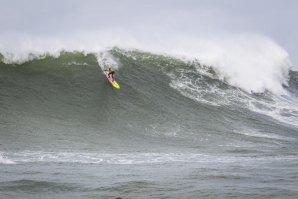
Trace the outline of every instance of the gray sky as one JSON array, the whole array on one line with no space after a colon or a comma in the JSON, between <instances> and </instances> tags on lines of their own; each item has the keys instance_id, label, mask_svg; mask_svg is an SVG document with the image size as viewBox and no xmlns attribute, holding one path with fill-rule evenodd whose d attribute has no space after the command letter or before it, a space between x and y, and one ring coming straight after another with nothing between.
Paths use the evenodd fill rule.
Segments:
<instances>
[{"instance_id":1,"label":"gray sky","mask_svg":"<svg viewBox=\"0 0 298 199\"><path fill-rule=\"evenodd\" d=\"M83 32L117 32L117 34L127 34L133 37L145 39L147 37L166 37L171 34L180 35L184 37L191 37L199 35L211 35L215 37L219 34L229 34L256 33L269 37L288 52L293 65L293 70L298 71L298 26L298 0L292 0L180 0L108 0L104 1L98 0L47 0L42 1L28 0L0 0L0 34L22 34L40 38L55 37L60 37Z\"/></svg>"}]
</instances>

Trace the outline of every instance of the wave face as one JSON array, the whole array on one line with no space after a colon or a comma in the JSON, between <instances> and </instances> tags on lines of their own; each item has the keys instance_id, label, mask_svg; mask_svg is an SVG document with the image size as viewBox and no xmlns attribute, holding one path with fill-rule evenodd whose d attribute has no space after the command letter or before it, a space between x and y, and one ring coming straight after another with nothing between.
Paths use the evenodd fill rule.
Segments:
<instances>
[{"instance_id":1,"label":"wave face","mask_svg":"<svg viewBox=\"0 0 298 199\"><path fill-rule=\"evenodd\" d=\"M87 128L92 132L97 130L99 124L101 130L112 133L122 132L121 136L131 136L137 134L145 136L158 136L181 137L190 140L214 139L220 142L224 141L217 139L220 133L228 134L246 131L246 129L258 129L256 135L270 136L262 125L267 125L273 128L287 128L297 130L298 111L297 107L297 72L290 72L288 87L283 87L285 95L276 95L268 91L261 93L249 93L221 79L221 74L213 68L201 64L198 60L188 61L169 56L149 53L137 50L129 51L117 48L94 54L85 54L78 52L61 52L59 57L45 55L17 65L1 63L1 108L4 127L10 129L21 128L15 131L48 131L55 134L76 132ZM116 78L122 89L117 92L110 87L102 73L102 68L111 67L116 68ZM207 132L203 137L197 137L196 132ZM272 138L283 137L279 135L272 135ZM259 125L251 121L260 121Z\"/></svg>"}]
</instances>

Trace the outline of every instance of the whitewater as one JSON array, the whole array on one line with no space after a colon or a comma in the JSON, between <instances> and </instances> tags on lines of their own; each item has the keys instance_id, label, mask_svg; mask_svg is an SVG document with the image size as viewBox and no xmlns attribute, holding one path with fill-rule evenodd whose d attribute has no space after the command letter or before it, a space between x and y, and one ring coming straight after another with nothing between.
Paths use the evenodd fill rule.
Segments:
<instances>
[{"instance_id":1,"label":"whitewater","mask_svg":"<svg viewBox=\"0 0 298 199\"><path fill-rule=\"evenodd\" d=\"M54 37L43 37L13 33L1 33L0 42L0 169L1 173L0 186L1 198L117 198L265 198L296 198L298 193L296 187L297 183L298 99L298 72L290 70L292 66L288 53L271 39L258 34L223 35L219 37L184 37L173 35L162 39L155 35L149 41L139 36L117 35L97 32ZM102 70L112 66L116 72L115 78L120 85L120 90L113 89L106 79Z\"/></svg>"}]
</instances>

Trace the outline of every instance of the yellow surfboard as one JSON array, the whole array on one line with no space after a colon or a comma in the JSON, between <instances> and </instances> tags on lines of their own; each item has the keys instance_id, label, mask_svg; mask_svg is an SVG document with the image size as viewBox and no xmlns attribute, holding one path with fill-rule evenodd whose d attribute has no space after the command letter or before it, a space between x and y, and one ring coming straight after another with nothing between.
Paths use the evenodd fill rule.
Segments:
<instances>
[{"instance_id":1,"label":"yellow surfboard","mask_svg":"<svg viewBox=\"0 0 298 199\"><path fill-rule=\"evenodd\" d=\"M112 85L114 87L118 89L120 89L120 86L119 85L115 80L113 81L112 77L110 77L108 76L108 72L104 71L105 74L108 80Z\"/></svg>"}]
</instances>

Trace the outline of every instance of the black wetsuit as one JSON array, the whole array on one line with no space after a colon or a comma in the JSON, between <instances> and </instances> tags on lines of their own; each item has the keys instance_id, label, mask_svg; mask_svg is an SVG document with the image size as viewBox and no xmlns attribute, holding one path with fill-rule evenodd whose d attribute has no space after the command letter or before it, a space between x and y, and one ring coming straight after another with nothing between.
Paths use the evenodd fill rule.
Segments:
<instances>
[{"instance_id":1,"label":"black wetsuit","mask_svg":"<svg viewBox=\"0 0 298 199\"><path fill-rule=\"evenodd\" d=\"M110 77L111 74L113 79L114 79L114 75L115 73L116 72L112 71L108 73L108 77Z\"/></svg>"}]
</instances>

